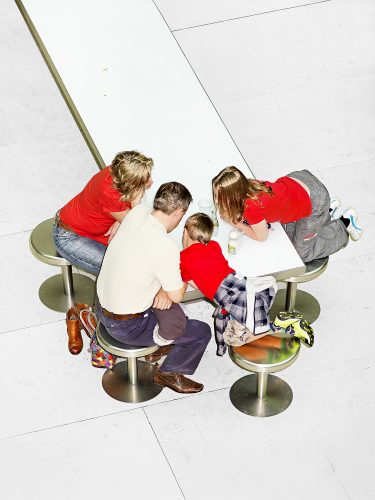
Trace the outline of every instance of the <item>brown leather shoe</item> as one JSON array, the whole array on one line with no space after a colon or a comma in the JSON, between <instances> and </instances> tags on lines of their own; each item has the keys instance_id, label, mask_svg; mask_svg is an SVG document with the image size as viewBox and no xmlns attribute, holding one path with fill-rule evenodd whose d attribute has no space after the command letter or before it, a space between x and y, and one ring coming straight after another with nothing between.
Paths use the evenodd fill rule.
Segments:
<instances>
[{"instance_id":1,"label":"brown leather shoe","mask_svg":"<svg viewBox=\"0 0 375 500\"><path fill-rule=\"evenodd\" d=\"M198 383L186 377L182 374L174 372L163 372L157 369L154 375L153 381L156 384L163 387L168 387L176 392L185 394L192 393L197 393L203 390L203 384Z\"/></svg>"},{"instance_id":2,"label":"brown leather shoe","mask_svg":"<svg viewBox=\"0 0 375 500\"><path fill-rule=\"evenodd\" d=\"M158 350L151 354L145 356L145 361L151 363L157 362L158 361L164 356L168 355L171 351L173 347L173 345L169 345L161 347Z\"/></svg>"},{"instance_id":3,"label":"brown leather shoe","mask_svg":"<svg viewBox=\"0 0 375 500\"><path fill-rule=\"evenodd\" d=\"M74 355L79 354L82 350L83 346L83 342L80 329L79 313L75 307L71 307L68 311L66 315L66 319L67 331L69 340L68 342L68 346L70 353Z\"/></svg>"}]
</instances>

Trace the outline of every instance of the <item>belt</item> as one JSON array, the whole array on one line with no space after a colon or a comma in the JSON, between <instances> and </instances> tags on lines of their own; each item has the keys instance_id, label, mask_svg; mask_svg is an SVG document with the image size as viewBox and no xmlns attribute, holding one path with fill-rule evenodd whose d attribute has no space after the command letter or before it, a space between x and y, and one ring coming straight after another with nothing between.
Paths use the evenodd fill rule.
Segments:
<instances>
[{"instance_id":1,"label":"belt","mask_svg":"<svg viewBox=\"0 0 375 500\"><path fill-rule=\"evenodd\" d=\"M61 228L67 231L75 233L75 232L70 226L66 224L60 219L59 212L57 212L57 214L55 216L55 222L56 226Z\"/></svg>"},{"instance_id":2,"label":"belt","mask_svg":"<svg viewBox=\"0 0 375 500\"><path fill-rule=\"evenodd\" d=\"M102 307L102 311L104 315L105 316L112 319L117 320L130 320L135 319L141 317L144 313L124 314L119 314L113 313L109 311Z\"/></svg>"}]
</instances>

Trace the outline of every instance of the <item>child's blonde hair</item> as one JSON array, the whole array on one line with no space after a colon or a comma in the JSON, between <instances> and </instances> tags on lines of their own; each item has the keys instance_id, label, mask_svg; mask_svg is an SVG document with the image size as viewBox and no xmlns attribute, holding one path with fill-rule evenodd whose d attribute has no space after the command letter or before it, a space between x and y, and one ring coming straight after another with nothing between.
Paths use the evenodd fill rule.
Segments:
<instances>
[{"instance_id":1,"label":"child's blonde hair","mask_svg":"<svg viewBox=\"0 0 375 500\"><path fill-rule=\"evenodd\" d=\"M230 166L223 169L218 175L213 178L212 183L213 197L221 215L225 214L226 218L231 221L238 222L242 220L243 216L245 200L250 199L254 201L259 199L259 196L264 193L273 195L271 188L266 186L265 182L253 179L247 179L243 173L239 169L234 166Z\"/></svg>"},{"instance_id":2,"label":"child's blonde hair","mask_svg":"<svg viewBox=\"0 0 375 500\"><path fill-rule=\"evenodd\" d=\"M203 213L195 213L186 220L185 227L190 238L195 241L199 241L200 243L207 244L211 239L214 229L214 224L211 218L207 214Z\"/></svg>"},{"instance_id":3,"label":"child's blonde hair","mask_svg":"<svg viewBox=\"0 0 375 500\"><path fill-rule=\"evenodd\" d=\"M113 187L120 192L122 201L131 201L138 193L142 189L146 186L151 177L151 172L153 165L153 160L136 151L123 151L116 155L111 164L110 169L113 182Z\"/></svg>"}]
</instances>

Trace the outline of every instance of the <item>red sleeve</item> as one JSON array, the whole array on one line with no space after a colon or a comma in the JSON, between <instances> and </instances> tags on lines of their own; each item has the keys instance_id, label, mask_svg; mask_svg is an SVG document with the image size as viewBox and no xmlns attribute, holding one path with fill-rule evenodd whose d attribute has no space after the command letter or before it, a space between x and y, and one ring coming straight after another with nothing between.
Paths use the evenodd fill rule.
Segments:
<instances>
[{"instance_id":1,"label":"red sleeve","mask_svg":"<svg viewBox=\"0 0 375 500\"><path fill-rule=\"evenodd\" d=\"M245 202L245 206L243 214L243 218L247 221L249 225L257 224L263 220L266 220L265 213L264 215L264 210L260 204L256 201L255 202L249 199L248 198Z\"/></svg>"},{"instance_id":2,"label":"red sleeve","mask_svg":"<svg viewBox=\"0 0 375 500\"><path fill-rule=\"evenodd\" d=\"M192 279L188 269L188 259L185 251L183 249L180 254L180 266L181 276L183 281L186 282Z\"/></svg>"}]
</instances>

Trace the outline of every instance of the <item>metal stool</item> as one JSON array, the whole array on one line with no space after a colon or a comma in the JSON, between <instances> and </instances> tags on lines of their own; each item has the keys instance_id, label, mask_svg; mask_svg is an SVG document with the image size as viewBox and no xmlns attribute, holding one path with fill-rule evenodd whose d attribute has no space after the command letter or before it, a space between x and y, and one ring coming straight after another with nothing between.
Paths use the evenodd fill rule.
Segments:
<instances>
[{"instance_id":1,"label":"metal stool","mask_svg":"<svg viewBox=\"0 0 375 500\"><path fill-rule=\"evenodd\" d=\"M278 311L286 311L295 309L301 312L304 318L311 324L320 316L320 307L319 303L315 297L305 291L297 290L298 283L302 283L310 281L320 276L326 269L328 265L329 257L326 257L314 260L306 264L306 270L303 275L281 280L287 284L286 289L278 291L274 302L270 312L270 317L273 321Z\"/></svg>"},{"instance_id":2,"label":"metal stool","mask_svg":"<svg viewBox=\"0 0 375 500\"><path fill-rule=\"evenodd\" d=\"M88 277L78 274L74 274L74 285L73 280L72 266L69 261L62 257L58 254L52 237L52 232L54 219L49 219L36 226L30 236L29 243L32 254L39 260L44 263L61 268L62 275L56 275L49 278L43 282L39 289L39 297L42 303L47 307L53 310L61 312L65 312L76 302L92 304L94 299L95 282Z\"/></svg>"},{"instance_id":3,"label":"metal stool","mask_svg":"<svg viewBox=\"0 0 375 500\"><path fill-rule=\"evenodd\" d=\"M284 335L270 335L248 344L238 347L229 347L229 355L234 363L244 369L255 373L255 375L246 375L234 383L230 390L230 398L233 405L240 411L248 415L263 417L275 415L282 412L288 408L293 398L292 390L287 383L278 377L269 374L283 370L292 365L299 355L300 341L284 333Z\"/></svg>"},{"instance_id":4,"label":"metal stool","mask_svg":"<svg viewBox=\"0 0 375 500\"><path fill-rule=\"evenodd\" d=\"M130 403L137 403L149 400L157 396L163 388L153 383L153 378L156 368L153 364L143 361L138 361L137 358L145 356L154 352L159 348L158 344L146 347L133 346L121 343L112 337L107 331L103 324L99 322L96 331L97 340L101 347L108 352L119 357L127 358L127 361L123 361L114 365L113 369L107 369L102 378L102 384L106 393L113 398L120 401Z\"/></svg>"}]
</instances>

